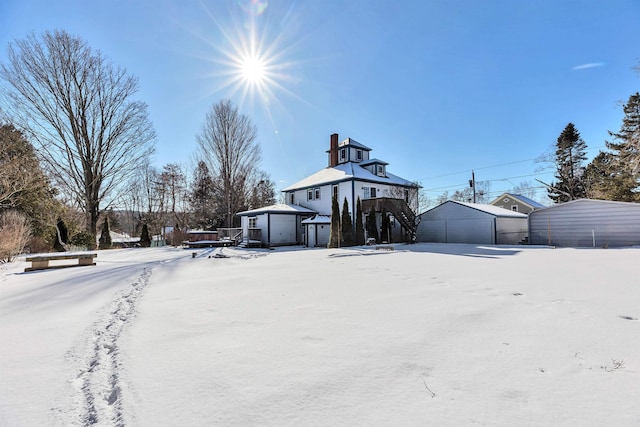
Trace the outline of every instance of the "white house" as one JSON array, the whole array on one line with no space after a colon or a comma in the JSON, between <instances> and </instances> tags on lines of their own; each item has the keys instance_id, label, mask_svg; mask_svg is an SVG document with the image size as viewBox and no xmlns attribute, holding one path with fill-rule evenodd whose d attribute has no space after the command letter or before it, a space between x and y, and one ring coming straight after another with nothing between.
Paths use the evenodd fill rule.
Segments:
<instances>
[{"instance_id":1,"label":"white house","mask_svg":"<svg viewBox=\"0 0 640 427\"><path fill-rule=\"evenodd\" d=\"M419 185L388 172L388 163L378 159L370 158L371 149L350 138L339 142L337 133L330 137L329 162L327 167L282 190L286 202L238 213L241 218L241 231L243 245L276 246L302 244L309 246L324 246L328 243L332 198L336 196L341 210L346 197L354 228L356 221L356 202L359 196L362 203L363 224L372 210L375 214L378 227L380 227L383 212L390 217L391 230L384 240L390 239L395 242L415 240Z\"/></svg>"},{"instance_id":2,"label":"white house","mask_svg":"<svg viewBox=\"0 0 640 427\"><path fill-rule=\"evenodd\" d=\"M418 195L419 185L393 174L388 171L388 163L370 156L372 149L348 137L339 143L338 133L330 136L330 146L328 152L328 166L321 170L282 190L287 204L301 206L314 211L320 215L331 216L332 197L336 197L341 210L346 197L354 226L356 222L356 203L358 196L362 204L362 210L365 217L373 210L376 214L378 228L381 224L381 216L383 212L390 215L392 227L390 236L392 241L410 241L414 239L416 228L416 213L418 209Z\"/></svg>"}]
</instances>

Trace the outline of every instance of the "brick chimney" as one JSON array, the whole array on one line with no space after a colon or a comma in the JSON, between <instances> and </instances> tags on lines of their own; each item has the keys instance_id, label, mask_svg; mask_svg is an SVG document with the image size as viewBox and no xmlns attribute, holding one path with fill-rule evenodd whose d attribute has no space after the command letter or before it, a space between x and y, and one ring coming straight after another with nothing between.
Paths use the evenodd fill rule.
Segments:
<instances>
[{"instance_id":1,"label":"brick chimney","mask_svg":"<svg viewBox=\"0 0 640 427\"><path fill-rule=\"evenodd\" d=\"M330 139L329 162L329 167L332 167L337 166L338 162L338 135L339 134L335 133L331 135Z\"/></svg>"}]
</instances>

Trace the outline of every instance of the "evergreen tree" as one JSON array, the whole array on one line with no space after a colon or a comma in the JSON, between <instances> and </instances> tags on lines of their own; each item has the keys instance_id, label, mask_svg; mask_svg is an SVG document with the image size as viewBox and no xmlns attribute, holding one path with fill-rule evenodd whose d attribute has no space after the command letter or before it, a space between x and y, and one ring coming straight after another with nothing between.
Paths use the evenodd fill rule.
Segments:
<instances>
[{"instance_id":1,"label":"evergreen tree","mask_svg":"<svg viewBox=\"0 0 640 427\"><path fill-rule=\"evenodd\" d=\"M372 206L367 217L366 225L367 237L375 239L376 243L380 242L380 238L378 232L375 209Z\"/></svg>"},{"instance_id":2,"label":"evergreen tree","mask_svg":"<svg viewBox=\"0 0 640 427\"><path fill-rule=\"evenodd\" d=\"M380 236L382 241L386 241L387 243L391 243L390 226L390 222L388 214L386 211L382 211L381 226L381 236Z\"/></svg>"},{"instance_id":3,"label":"evergreen tree","mask_svg":"<svg viewBox=\"0 0 640 427\"><path fill-rule=\"evenodd\" d=\"M349 209L347 198L345 196L343 203L341 221L341 240L342 246L353 246L353 226Z\"/></svg>"},{"instance_id":4,"label":"evergreen tree","mask_svg":"<svg viewBox=\"0 0 640 427\"><path fill-rule=\"evenodd\" d=\"M332 248L336 248L340 246L340 215L338 203L337 198L334 196L332 199L332 209L330 231L329 243L328 247Z\"/></svg>"},{"instance_id":5,"label":"evergreen tree","mask_svg":"<svg viewBox=\"0 0 640 427\"><path fill-rule=\"evenodd\" d=\"M620 169L616 156L613 153L600 151L587 166L585 170L584 180L588 198L595 199L619 201L634 201L636 196L632 189L634 188L632 175Z\"/></svg>"},{"instance_id":6,"label":"evergreen tree","mask_svg":"<svg viewBox=\"0 0 640 427\"><path fill-rule=\"evenodd\" d=\"M631 96L623 108L624 114L622 125L620 131L616 132L608 132L614 138L615 142L611 142L607 141L606 146L613 151L613 159L610 171L609 182L609 187L617 190L617 194L610 194L607 198L612 200L629 201L638 201L639 197L636 192L639 186L640 170L640 93L637 92Z\"/></svg>"},{"instance_id":7,"label":"evergreen tree","mask_svg":"<svg viewBox=\"0 0 640 427\"><path fill-rule=\"evenodd\" d=\"M37 247L48 250L55 244L53 229L62 204L55 199L56 190L52 188L41 166L33 146L23 133L10 124L0 123L0 210L16 210L28 216L32 231L32 239L28 245L33 249ZM42 241L46 246L34 245L34 239Z\"/></svg>"},{"instance_id":8,"label":"evergreen tree","mask_svg":"<svg viewBox=\"0 0 640 427\"><path fill-rule=\"evenodd\" d=\"M565 128L557 139L555 157L556 174L555 175L556 180L548 190L549 197L556 203L560 203L586 197L586 193L583 178L585 168L583 164L586 159L586 144L575 127L574 123L569 123Z\"/></svg>"},{"instance_id":9,"label":"evergreen tree","mask_svg":"<svg viewBox=\"0 0 640 427\"><path fill-rule=\"evenodd\" d=\"M190 208L192 212L194 225L203 229L208 229L216 225L214 219L214 199L215 191L213 179L210 173L209 169L204 161L199 161L196 168L191 186L191 191L189 195L189 200Z\"/></svg>"},{"instance_id":10,"label":"evergreen tree","mask_svg":"<svg viewBox=\"0 0 640 427\"><path fill-rule=\"evenodd\" d=\"M355 236L354 245L362 245L365 243L363 217L362 207L359 195L356 202L356 217L355 232Z\"/></svg>"},{"instance_id":11,"label":"evergreen tree","mask_svg":"<svg viewBox=\"0 0 640 427\"><path fill-rule=\"evenodd\" d=\"M150 247L151 245L151 238L149 234L148 227L146 223L144 223L142 227L142 229L140 239L140 243L141 247Z\"/></svg>"},{"instance_id":12,"label":"evergreen tree","mask_svg":"<svg viewBox=\"0 0 640 427\"><path fill-rule=\"evenodd\" d=\"M54 245L54 249L59 252L63 252L67 250L63 246L69 243L69 236L68 229L63 219L59 218L56 225L57 230L56 231L56 237Z\"/></svg>"},{"instance_id":13,"label":"evergreen tree","mask_svg":"<svg viewBox=\"0 0 640 427\"><path fill-rule=\"evenodd\" d=\"M111 249L112 245L112 240L110 234L110 229L108 216L105 216L101 233L99 240L99 246L98 244L99 249Z\"/></svg>"}]
</instances>

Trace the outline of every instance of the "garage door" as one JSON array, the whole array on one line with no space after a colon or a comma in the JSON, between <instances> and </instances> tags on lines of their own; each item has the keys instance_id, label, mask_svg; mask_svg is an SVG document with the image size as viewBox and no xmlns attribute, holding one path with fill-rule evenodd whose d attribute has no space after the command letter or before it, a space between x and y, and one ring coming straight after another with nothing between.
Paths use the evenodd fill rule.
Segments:
<instances>
[{"instance_id":1,"label":"garage door","mask_svg":"<svg viewBox=\"0 0 640 427\"><path fill-rule=\"evenodd\" d=\"M278 244L291 244L296 243L296 217L293 215L272 215L270 221L271 228L270 235L271 244L277 245Z\"/></svg>"},{"instance_id":2,"label":"garage door","mask_svg":"<svg viewBox=\"0 0 640 427\"><path fill-rule=\"evenodd\" d=\"M495 232L493 219L467 219L463 220L424 220L420 223L418 237L418 241L424 242L445 243L465 243L488 244L494 244Z\"/></svg>"},{"instance_id":3,"label":"garage door","mask_svg":"<svg viewBox=\"0 0 640 427\"><path fill-rule=\"evenodd\" d=\"M490 244L494 244L494 221L491 219L483 219L479 220L447 220L447 243L467 243Z\"/></svg>"}]
</instances>

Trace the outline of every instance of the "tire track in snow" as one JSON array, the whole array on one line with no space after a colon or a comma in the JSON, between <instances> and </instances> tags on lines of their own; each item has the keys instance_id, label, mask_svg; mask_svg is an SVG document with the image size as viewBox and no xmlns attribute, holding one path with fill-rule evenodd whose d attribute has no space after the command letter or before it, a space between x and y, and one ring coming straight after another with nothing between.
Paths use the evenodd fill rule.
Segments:
<instances>
[{"instance_id":1,"label":"tire track in snow","mask_svg":"<svg viewBox=\"0 0 640 427\"><path fill-rule=\"evenodd\" d=\"M79 417L79 424L83 426L103 425L114 426L125 426L125 422L121 397L122 387L120 380L120 357L118 340L123 330L134 319L137 304L143 290L148 285L152 270L145 268L142 274L126 289L120 293L111 301L105 314L91 327L87 348L84 355L79 357L82 368L73 382L76 392L75 400L76 412Z\"/></svg>"}]
</instances>

